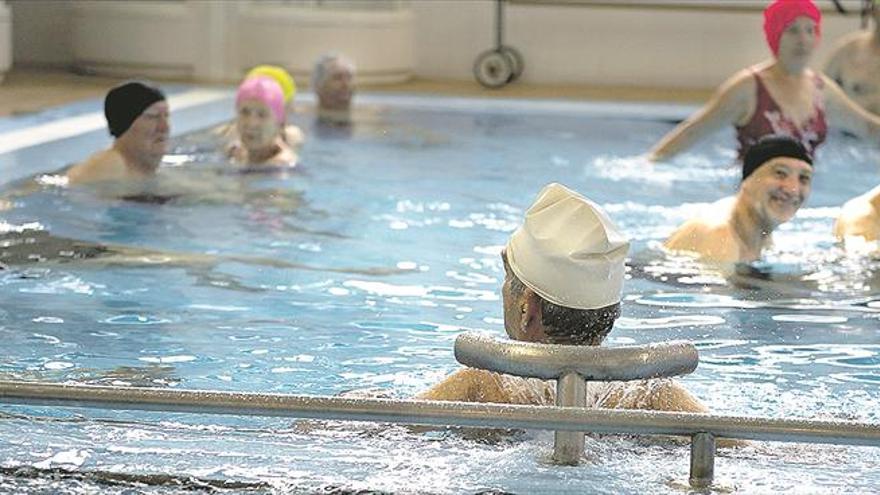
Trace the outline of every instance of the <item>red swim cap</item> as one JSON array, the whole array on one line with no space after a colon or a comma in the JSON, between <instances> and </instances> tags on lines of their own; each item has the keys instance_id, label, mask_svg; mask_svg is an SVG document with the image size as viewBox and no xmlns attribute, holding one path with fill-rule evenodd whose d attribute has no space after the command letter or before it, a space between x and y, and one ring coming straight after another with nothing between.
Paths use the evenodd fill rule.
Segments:
<instances>
[{"instance_id":1,"label":"red swim cap","mask_svg":"<svg viewBox=\"0 0 880 495\"><path fill-rule=\"evenodd\" d=\"M781 36L784 31L797 17L804 16L811 18L815 22L816 28L816 35L817 41L821 33L821 13L812 0L776 0L766 8L764 12L764 30L767 42L774 55L777 55Z\"/></svg>"}]
</instances>

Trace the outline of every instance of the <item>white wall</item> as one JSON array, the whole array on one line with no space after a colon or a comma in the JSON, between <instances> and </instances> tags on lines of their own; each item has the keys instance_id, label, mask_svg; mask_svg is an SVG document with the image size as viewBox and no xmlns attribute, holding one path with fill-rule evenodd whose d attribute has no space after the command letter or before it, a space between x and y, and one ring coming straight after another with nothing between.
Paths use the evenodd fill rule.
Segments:
<instances>
[{"instance_id":1,"label":"white wall","mask_svg":"<svg viewBox=\"0 0 880 495\"><path fill-rule=\"evenodd\" d=\"M346 11L339 9L295 9L257 4L237 12L238 41L233 48L236 58L236 78L245 73L247 69L261 63L272 63L287 67L298 80L310 74L314 62L326 52L339 52L354 60L358 68L358 78L363 81L380 82L399 82L411 77L414 66L413 15L411 10L371 11ZM285 46L280 50L279 43Z\"/></svg>"},{"instance_id":2,"label":"white wall","mask_svg":"<svg viewBox=\"0 0 880 495\"><path fill-rule=\"evenodd\" d=\"M11 18L11 13L4 1L0 1L0 83L4 78L6 73L12 65L12 41Z\"/></svg>"},{"instance_id":3,"label":"white wall","mask_svg":"<svg viewBox=\"0 0 880 495\"><path fill-rule=\"evenodd\" d=\"M523 54L526 68L522 78L524 82L539 83L698 88L711 88L739 69L769 56L762 29L761 11L748 12L650 8L617 8L593 6L528 5L513 3L505 7L505 43L514 46ZM495 5L493 0L477 0L466 2L455 0L433 0L413 3L416 19L416 74L422 77L448 79L472 79L472 64L480 52L494 46ZM832 40L858 27L858 19L824 12L825 40L816 58L817 62L824 60Z\"/></svg>"},{"instance_id":4,"label":"white wall","mask_svg":"<svg viewBox=\"0 0 880 495\"><path fill-rule=\"evenodd\" d=\"M72 43L74 63L80 67L112 75L138 75L190 77L194 75L193 66L197 52L195 35L200 22L190 11L189 5L184 2L163 2L135 1L113 2L80 0L72 3Z\"/></svg>"},{"instance_id":5,"label":"white wall","mask_svg":"<svg viewBox=\"0 0 880 495\"><path fill-rule=\"evenodd\" d=\"M12 12L13 56L14 63L60 67L69 67L74 59L71 44L71 2L56 0L52 1L44 0L6 0Z\"/></svg>"},{"instance_id":6,"label":"white wall","mask_svg":"<svg viewBox=\"0 0 880 495\"><path fill-rule=\"evenodd\" d=\"M318 53L334 49L352 56L366 78L399 80L413 73L416 77L473 81L472 66L478 54L494 45L495 0L412 0L410 9L383 16L337 9L306 15L287 9L244 2L184 2L171 8L189 6L189 16L133 28L124 17L101 24L83 17L84 10L97 8L108 14L116 8L144 2L72 2L45 0L9 0L13 11L14 57L15 63L88 66L129 70L161 67L203 80L234 80L248 67L260 62L277 63L288 67L301 79ZM523 53L526 68L521 80L531 83L698 88L712 88L740 68L768 57L761 27L762 18L760 10L747 12L677 9L511 4L505 7L505 41ZM824 22L825 40L816 59L817 67L824 59L833 39L858 27L857 17L842 17L826 9ZM103 61L97 56L111 49L117 54ZM128 66L123 61L141 63Z\"/></svg>"}]
</instances>

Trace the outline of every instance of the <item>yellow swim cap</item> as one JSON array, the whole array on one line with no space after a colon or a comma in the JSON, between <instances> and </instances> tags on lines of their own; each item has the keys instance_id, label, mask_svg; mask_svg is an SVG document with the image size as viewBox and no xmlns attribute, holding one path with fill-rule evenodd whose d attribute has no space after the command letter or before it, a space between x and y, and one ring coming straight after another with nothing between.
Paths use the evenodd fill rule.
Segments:
<instances>
[{"instance_id":1,"label":"yellow swim cap","mask_svg":"<svg viewBox=\"0 0 880 495\"><path fill-rule=\"evenodd\" d=\"M284 97L284 102L288 103L293 100L296 92L296 85L294 79L286 70L279 66L271 65L260 65L253 68L247 73L246 78L257 76L266 76L272 78L281 86Z\"/></svg>"}]
</instances>

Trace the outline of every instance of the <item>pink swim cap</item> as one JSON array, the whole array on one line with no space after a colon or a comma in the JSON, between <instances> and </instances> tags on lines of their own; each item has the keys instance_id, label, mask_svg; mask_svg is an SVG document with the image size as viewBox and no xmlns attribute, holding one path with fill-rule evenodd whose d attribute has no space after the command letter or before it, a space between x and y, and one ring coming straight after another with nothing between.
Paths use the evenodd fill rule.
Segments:
<instances>
[{"instance_id":1,"label":"pink swim cap","mask_svg":"<svg viewBox=\"0 0 880 495\"><path fill-rule=\"evenodd\" d=\"M283 91L279 84L272 78L264 76L249 77L239 86L236 97L236 106L238 106L245 100L255 99L267 105L272 112L277 123L282 124L285 122L284 96Z\"/></svg>"},{"instance_id":2,"label":"pink swim cap","mask_svg":"<svg viewBox=\"0 0 880 495\"><path fill-rule=\"evenodd\" d=\"M821 13L812 0L776 0L766 8L764 12L764 30L767 42L774 55L778 54L780 38L787 27L798 17L805 16L810 18L815 22L816 30L816 39L819 39L821 32Z\"/></svg>"}]
</instances>

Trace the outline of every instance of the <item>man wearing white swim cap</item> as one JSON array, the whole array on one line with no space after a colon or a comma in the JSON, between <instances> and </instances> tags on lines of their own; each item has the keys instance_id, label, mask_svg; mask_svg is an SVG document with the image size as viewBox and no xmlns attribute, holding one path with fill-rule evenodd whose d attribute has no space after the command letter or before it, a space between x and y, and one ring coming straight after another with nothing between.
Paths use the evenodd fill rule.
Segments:
<instances>
[{"instance_id":1,"label":"man wearing white swim cap","mask_svg":"<svg viewBox=\"0 0 880 495\"><path fill-rule=\"evenodd\" d=\"M524 222L512 235L502 253L505 275L502 291L505 330L513 340L566 345L600 345L619 316L625 260L630 243L598 205L565 187L556 183L546 186L526 213ZM551 405L555 403L555 389L550 383L536 379L517 377L478 369L466 368L452 374L443 381L417 396L421 399L524 404ZM672 379L629 382L588 383L588 404L594 407L706 412L706 407Z\"/></svg>"}]
</instances>

